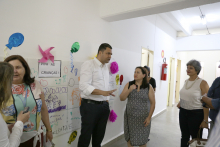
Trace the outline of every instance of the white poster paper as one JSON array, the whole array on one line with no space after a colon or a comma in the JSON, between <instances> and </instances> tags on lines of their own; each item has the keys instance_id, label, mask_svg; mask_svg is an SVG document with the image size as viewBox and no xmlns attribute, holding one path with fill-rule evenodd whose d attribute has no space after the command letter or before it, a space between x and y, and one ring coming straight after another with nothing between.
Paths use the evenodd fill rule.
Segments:
<instances>
[{"instance_id":1,"label":"white poster paper","mask_svg":"<svg viewBox=\"0 0 220 147\"><path fill-rule=\"evenodd\" d=\"M39 77L42 78L60 78L61 76L61 61L54 61L54 63L51 63L53 62L49 60L45 63L38 63L39 67Z\"/></svg>"}]
</instances>

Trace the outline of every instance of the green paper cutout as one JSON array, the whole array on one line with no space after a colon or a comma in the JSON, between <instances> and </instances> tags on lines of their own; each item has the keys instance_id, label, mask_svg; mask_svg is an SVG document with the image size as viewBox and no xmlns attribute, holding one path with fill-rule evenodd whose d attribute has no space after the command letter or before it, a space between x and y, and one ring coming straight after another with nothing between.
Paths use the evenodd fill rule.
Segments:
<instances>
[{"instance_id":1,"label":"green paper cutout","mask_svg":"<svg viewBox=\"0 0 220 147\"><path fill-rule=\"evenodd\" d=\"M76 42L72 45L71 50L71 52L74 53L78 51L80 47L80 44L77 42Z\"/></svg>"}]
</instances>

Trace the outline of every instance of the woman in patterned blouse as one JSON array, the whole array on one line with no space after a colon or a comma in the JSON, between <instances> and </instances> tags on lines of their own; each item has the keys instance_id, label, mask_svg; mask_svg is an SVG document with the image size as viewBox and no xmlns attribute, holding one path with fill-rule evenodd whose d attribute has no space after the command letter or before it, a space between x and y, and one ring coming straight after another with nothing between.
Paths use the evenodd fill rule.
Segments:
<instances>
[{"instance_id":1,"label":"woman in patterned blouse","mask_svg":"<svg viewBox=\"0 0 220 147\"><path fill-rule=\"evenodd\" d=\"M23 133L22 137L21 138L21 142L20 147L40 147L40 144L43 144L43 131L41 127L41 119L44 124L47 130L46 137L46 139L51 141L53 139L52 130L50 125L48 112L47 107L45 102L43 90L40 84L34 79L36 78L31 78L30 73L30 69L27 63L24 58L18 55L12 55L5 59L5 62L7 62L11 64L14 68L14 73L12 89L12 96L8 103L7 102L7 107L6 111L2 111L4 120L9 124L12 124L16 122L18 114L22 111L23 111L25 107L29 107L29 111L31 112L29 121L28 122L24 124Z\"/></svg>"}]
</instances>

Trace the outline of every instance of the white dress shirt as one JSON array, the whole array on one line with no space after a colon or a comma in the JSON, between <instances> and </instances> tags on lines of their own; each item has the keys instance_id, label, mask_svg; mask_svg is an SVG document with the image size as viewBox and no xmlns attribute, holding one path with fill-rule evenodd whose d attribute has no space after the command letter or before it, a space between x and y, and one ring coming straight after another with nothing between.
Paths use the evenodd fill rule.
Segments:
<instances>
[{"instance_id":1,"label":"white dress shirt","mask_svg":"<svg viewBox=\"0 0 220 147\"><path fill-rule=\"evenodd\" d=\"M80 75L79 88L81 92L81 98L89 99L97 101L102 101L109 100L109 98L108 96L98 95L94 95L90 94L95 90L93 89L98 89L104 91L108 91L109 89L109 70L106 64L102 64L97 58L92 59L94 60L89 60L84 62L81 67Z\"/></svg>"},{"instance_id":2,"label":"white dress shirt","mask_svg":"<svg viewBox=\"0 0 220 147\"><path fill-rule=\"evenodd\" d=\"M2 117L1 113L0 115L0 147L18 147L20 144L20 139L23 132L23 122L19 121L17 121L12 129L12 133L11 135L8 129L8 126L7 125Z\"/></svg>"}]
</instances>

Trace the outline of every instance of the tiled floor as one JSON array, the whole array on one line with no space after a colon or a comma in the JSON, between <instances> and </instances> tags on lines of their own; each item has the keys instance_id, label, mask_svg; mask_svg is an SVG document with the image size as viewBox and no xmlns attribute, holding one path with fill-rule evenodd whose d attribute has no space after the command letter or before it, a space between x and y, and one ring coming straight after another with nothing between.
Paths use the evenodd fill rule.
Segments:
<instances>
[{"instance_id":1,"label":"tiled floor","mask_svg":"<svg viewBox=\"0 0 220 147\"><path fill-rule=\"evenodd\" d=\"M166 112L162 114L156 118L152 120L152 124L150 136L150 140L147 144L147 147L179 147L180 145L180 140L181 134L179 126L179 109L175 107L169 107ZM122 139L110 145L109 147L127 147L127 144L123 137ZM205 131L204 137L207 137L206 133Z\"/></svg>"}]
</instances>

